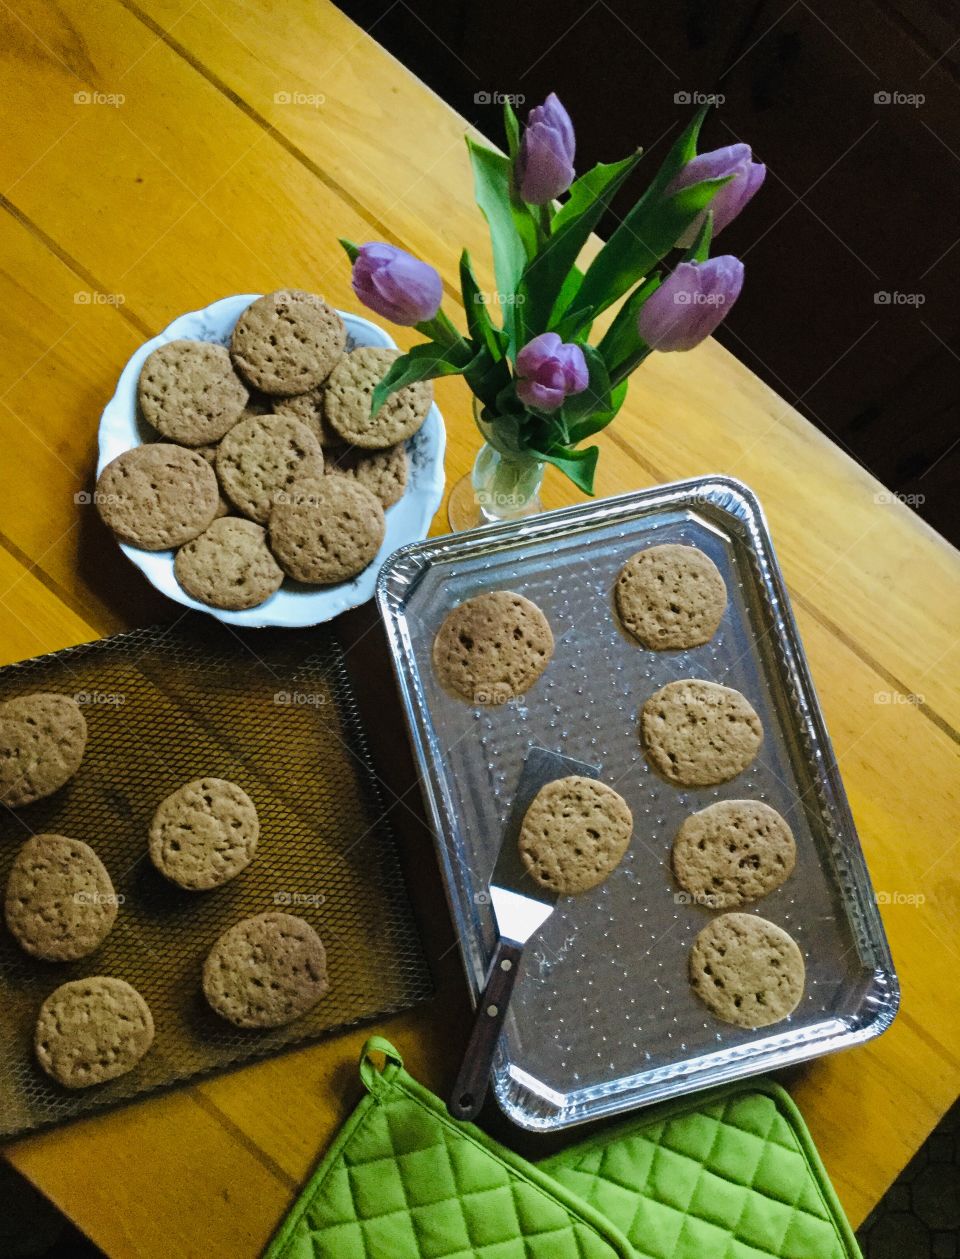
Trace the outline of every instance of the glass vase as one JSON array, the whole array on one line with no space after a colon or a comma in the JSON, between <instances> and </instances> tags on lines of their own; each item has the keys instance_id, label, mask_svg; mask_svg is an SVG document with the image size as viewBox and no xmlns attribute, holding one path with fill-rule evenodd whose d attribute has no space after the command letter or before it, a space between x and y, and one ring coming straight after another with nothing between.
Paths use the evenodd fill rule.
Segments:
<instances>
[{"instance_id":1,"label":"glass vase","mask_svg":"<svg viewBox=\"0 0 960 1259\"><path fill-rule=\"evenodd\" d=\"M476 402L474 408L477 425L485 440L477 453L471 472L459 480L451 491L448 506L448 517L451 529L459 531L488 523L513 520L536 514L542 510L540 495L545 466L543 462L525 452L513 449L497 430L496 421L490 423L481 419Z\"/></svg>"}]
</instances>

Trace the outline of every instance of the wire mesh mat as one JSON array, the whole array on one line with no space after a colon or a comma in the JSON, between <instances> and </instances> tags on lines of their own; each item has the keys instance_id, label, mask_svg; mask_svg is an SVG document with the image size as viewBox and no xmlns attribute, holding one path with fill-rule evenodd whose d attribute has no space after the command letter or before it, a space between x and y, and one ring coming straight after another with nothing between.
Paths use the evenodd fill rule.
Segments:
<instances>
[{"instance_id":1,"label":"wire mesh mat","mask_svg":"<svg viewBox=\"0 0 960 1259\"><path fill-rule=\"evenodd\" d=\"M0 884L5 884L19 846L34 833L55 832L87 842L110 872L121 905L115 926L97 952L76 962L52 963L29 958L5 929L0 932L0 1136L6 1137L116 1104L190 1078L260 1058L358 1021L399 1011L430 995L431 981L405 888L395 838L384 813L338 643L329 629L232 632L199 615L177 623L135 631L0 669L0 700L45 689L77 697L88 724L87 752L74 779L53 796L16 810L0 808ZM326 947L331 990L314 1009L287 1027L245 1031L228 1024L207 1007L200 986L203 959L222 931L245 917L274 909L296 914L314 925ZM32 1034L43 999L64 981L97 974L121 977L140 991L152 1010L157 1034L151 1051L129 1074L86 1090L69 1091L48 1078L34 1060ZM156 872L147 854L147 832L156 806L171 790L205 775L233 780L253 798L260 820L260 841L251 866L214 892L183 892Z\"/></svg>"}]
</instances>

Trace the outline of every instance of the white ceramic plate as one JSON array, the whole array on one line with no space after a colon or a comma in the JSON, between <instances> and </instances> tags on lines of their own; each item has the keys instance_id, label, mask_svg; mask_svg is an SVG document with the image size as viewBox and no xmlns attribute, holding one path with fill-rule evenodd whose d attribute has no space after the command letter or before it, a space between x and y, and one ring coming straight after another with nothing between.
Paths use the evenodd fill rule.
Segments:
<instances>
[{"instance_id":1,"label":"white ceramic plate","mask_svg":"<svg viewBox=\"0 0 960 1259\"><path fill-rule=\"evenodd\" d=\"M353 580L328 587L309 587L287 579L279 591L258 607L242 611L216 610L189 597L174 578L173 551L155 552L120 543L123 552L163 594L189 608L204 611L227 623L248 626L306 627L326 621L371 599L382 562L398 547L424 539L443 496L445 432L442 416L434 403L421 430L408 443L409 471L407 488L401 500L386 511L386 535L374 562ZM180 337L227 344L239 315L259 295L249 294L226 297L199 311L185 313L134 353L120 376L116 392L103 411L99 429L98 477L105 465L125 451L157 437L138 417L137 385L143 361L157 346ZM364 318L341 311L348 333L347 349L369 345L396 348L388 333Z\"/></svg>"}]
</instances>

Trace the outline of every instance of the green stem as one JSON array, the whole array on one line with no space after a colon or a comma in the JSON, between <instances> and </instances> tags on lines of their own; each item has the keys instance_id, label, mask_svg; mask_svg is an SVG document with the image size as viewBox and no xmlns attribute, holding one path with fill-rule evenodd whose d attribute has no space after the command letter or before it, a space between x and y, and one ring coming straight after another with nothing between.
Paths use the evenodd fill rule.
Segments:
<instances>
[{"instance_id":1,"label":"green stem","mask_svg":"<svg viewBox=\"0 0 960 1259\"><path fill-rule=\"evenodd\" d=\"M442 346L455 347L460 343L469 351L469 343L441 308L433 319L415 325L417 330L430 340Z\"/></svg>"}]
</instances>

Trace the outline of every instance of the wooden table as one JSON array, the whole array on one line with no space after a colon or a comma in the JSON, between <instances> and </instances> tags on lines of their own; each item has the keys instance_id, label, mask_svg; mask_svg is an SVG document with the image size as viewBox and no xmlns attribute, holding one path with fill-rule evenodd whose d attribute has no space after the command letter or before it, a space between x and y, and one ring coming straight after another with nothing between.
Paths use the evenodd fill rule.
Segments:
<instances>
[{"instance_id":1,"label":"wooden table","mask_svg":"<svg viewBox=\"0 0 960 1259\"><path fill-rule=\"evenodd\" d=\"M74 496L91 486L98 416L128 355L174 316L224 295L298 284L355 309L337 236L394 240L440 266L457 317L456 256L467 243L489 285L485 229L473 203L461 120L331 5L315 0L121 0L14 0L0 9L4 135L0 286L2 349L0 491L0 657L7 662L171 615L171 608L139 581L87 506ZM903 985L903 1011L889 1033L869 1046L811 1064L788 1079L853 1222L860 1222L958 1093L960 914L957 748L960 737L960 565L955 551L715 343L691 353L654 357L634 379L624 411L601 441L598 494L607 495L705 472L736 474L756 489L768 514L876 887ZM316 1156L357 1099L354 1062L365 1031L356 1033L10 1146L6 1155L110 1255L254 1255L263 1245ZM443 1091L465 1039L465 989L444 916L429 929L440 982L436 1001L383 1025L420 1079ZM449 432L449 482L467 470L478 443L462 381L446 381L436 389ZM394 811L430 896L437 880L412 778L400 779ZM390 775L410 774L398 729L377 729L375 742ZM373 659L376 685L391 689L374 634L352 657ZM574 500L572 488L553 474L545 486L547 507ZM343 623L346 642L358 641L372 617L361 612Z\"/></svg>"}]
</instances>

